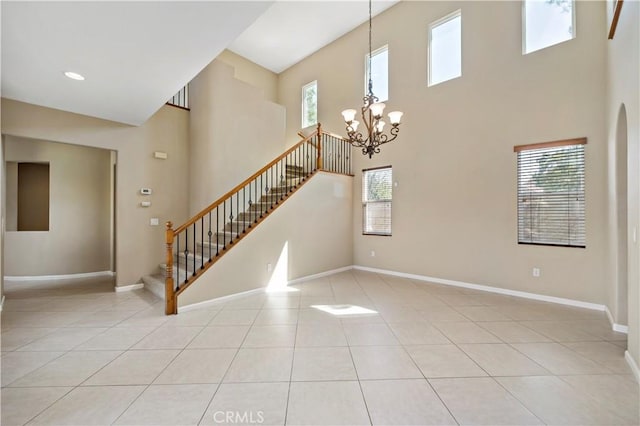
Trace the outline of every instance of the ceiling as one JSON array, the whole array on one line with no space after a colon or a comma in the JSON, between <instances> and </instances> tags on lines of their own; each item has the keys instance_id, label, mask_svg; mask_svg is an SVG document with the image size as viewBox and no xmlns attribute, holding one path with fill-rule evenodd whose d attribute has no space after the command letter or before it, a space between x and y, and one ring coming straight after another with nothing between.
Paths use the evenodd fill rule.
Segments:
<instances>
[{"instance_id":1,"label":"ceiling","mask_svg":"<svg viewBox=\"0 0 640 426\"><path fill-rule=\"evenodd\" d=\"M368 5L366 0L345 1L333 0L325 1L299 0L297 1L277 1L229 46L230 50L276 73L281 72L357 27L368 20ZM379 0L372 2L372 14L375 16L397 3L400 0Z\"/></svg>"},{"instance_id":2,"label":"ceiling","mask_svg":"<svg viewBox=\"0 0 640 426\"><path fill-rule=\"evenodd\" d=\"M2 97L133 125L141 125L182 87L192 79L226 47L275 72L282 71L365 22L368 12L366 0L348 1L337 0L319 1L232 1L160 2L62 2L54 1L32 2L1 2L1 76ZM398 0L380 0L373 3L373 10L376 15L394 4ZM74 81L64 76L64 71L73 71L84 75L86 81Z\"/></svg>"}]
</instances>

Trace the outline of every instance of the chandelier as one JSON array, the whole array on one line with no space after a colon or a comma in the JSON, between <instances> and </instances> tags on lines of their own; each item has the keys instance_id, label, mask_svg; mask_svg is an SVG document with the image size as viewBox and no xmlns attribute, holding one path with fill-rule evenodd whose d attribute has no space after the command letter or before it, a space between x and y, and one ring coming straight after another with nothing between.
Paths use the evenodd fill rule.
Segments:
<instances>
[{"instance_id":1,"label":"chandelier","mask_svg":"<svg viewBox=\"0 0 640 426\"><path fill-rule=\"evenodd\" d=\"M397 111L389 112L388 117L391 127L388 134L384 133L384 127L386 123L383 119L383 112L386 106L373 93L373 86L371 66L372 52L371 34L372 32L372 1L369 0L369 43L368 66L368 91L366 95L363 99L364 104L361 108L361 113L362 121L365 129L362 133L357 131L360 122L355 120L357 112L355 109L349 109L342 111L342 115L346 124L346 128L348 137L348 142L352 145L362 149L362 153L372 159L373 153L380 153L380 145L390 142L396 139L399 132L399 128L400 122L403 112Z\"/></svg>"}]
</instances>

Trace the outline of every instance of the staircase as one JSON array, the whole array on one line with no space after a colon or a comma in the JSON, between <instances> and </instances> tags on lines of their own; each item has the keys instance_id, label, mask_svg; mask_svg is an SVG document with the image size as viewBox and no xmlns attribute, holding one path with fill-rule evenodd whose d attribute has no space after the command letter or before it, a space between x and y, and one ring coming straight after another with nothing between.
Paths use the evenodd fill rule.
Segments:
<instances>
[{"instance_id":1,"label":"staircase","mask_svg":"<svg viewBox=\"0 0 640 426\"><path fill-rule=\"evenodd\" d=\"M149 290L160 296L165 296L165 314L176 314L178 296L273 212L319 171L323 171L351 175L351 164L350 145L343 138L323 131L319 124L317 130L286 151L184 224L174 229L172 222L167 222L166 237L166 259L155 274L143 277L143 281Z\"/></svg>"}]
</instances>

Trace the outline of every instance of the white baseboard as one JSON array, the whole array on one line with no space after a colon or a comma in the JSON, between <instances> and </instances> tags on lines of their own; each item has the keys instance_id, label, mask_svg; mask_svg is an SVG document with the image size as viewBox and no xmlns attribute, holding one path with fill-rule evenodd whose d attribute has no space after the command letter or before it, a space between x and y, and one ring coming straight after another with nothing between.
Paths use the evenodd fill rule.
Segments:
<instances>
[{"instance_id":1,"label":"white baseboard","mask_svg":"<svg viewBox=\"0 0 640 426\"><path fill-rule=\"evenodd\" d=\"M5 301L5 297L3 294L0 299L0 312L2 312L3 306Z\"/></svg>"},{"instance_id":2,"label":"white baseboard","mask_svg":"<svg viewBox=\"0 0 640 426\"><path fill-rule=\"evenodd\" d=\"M631 355L627 349L625 352L625 359L630 367L634 375L637 382L640 383L640 369Z\"/></svg>"},{"instance_id":3,"label":"white baseboard","mask_svg":"<svg viewBox=\"0 0 640 426\"><path fill-rule=\"evenodd\" d=\"M183 306L178 306L178 313L188 312L192 310L205 308L216 305L220 303L227 302L239 298L255 294L265 293L265 287L261 287L256 289L255 289L233 294L212 299Z\"/></svg>"},{"instance_id":4,"label":"white baseboard","mask_svg":"<svg viewBox=\"0 0 640 426\"><path fill-rule=\"evenodd\" d=\"M396 276L410 279L488 292L541 301L565 305L589 309L604 312L606 312L612 321L612 316L605 305L564 298L557 297L495 287L427 276L400 272L357 265L352 265L294 279L289 281L287 285L296 284L354 269L386 275ZM244 296L264 292L266 288L262 287L256 289L209 300L188 305L179 308L179 312L184 312L196 309L210 306ZM614 331L626 332L627 327L612 322Z\"/></svg>"},{"instance_id":5,"label":"white baseboard","mask_svg":"<svg viewBox=\"0 0 640 426\"><path fill-rule=\"evenodd\" d=\"M144 284L142 283L136 283L138 284L134 284L125 286L115 286L114 288L115 292L124 292L136 290L144 288Z\"/></svg>"},{"instance_id":6,"label":"white baseboard","mask_svg":"<svg viewBox=\"0 0 640 426\"><path fill-rule=\"evenodd\" d=\"M354 268L351 264L350 266L343 267L327 271L298 278L288 281L288 285L298 284L307 281L319 278L336 274L342 272L348 271Z\"/></svg>"},{"instance_id":7,"label":"white baseboard","mask_svg":"<svg viewBox=\"0 0 640 426\"><path fill-rule=\"evenodd\" d=\"M446 285L506 295L547 302L578 307L600 311L605 311L604 305L581 301L520 291L470 283L446 279L386 270L355 265L353 269L394 276Z\"/></svg>"},{"instance_id":8,"label":"white baseboard","mask_svg":"<svg viewBox=\"0 0 640 426\"><path fill-rule=\"evenodd\" d=\"M97 271L99 272L81 273L75 274L53 275L25 276L5 276L4 278L5 282L39 281L58 280L84 279L88 278L109 277L114 277L115 273L111 271Z\"/></svg>"},{"instance_id":9,"label":"white baseboard","mask_svg":"<svg viewBox=\"0 0 640 426\"><path fill-rule=\"evenodd\" d=\"M615 323L613 316L607 306L605 306L605 312L613 330L617 332L628 334L628 326Z\"/></svg>"},{"instance_id":10,"label":"white baseboard","mask_svg":"<svg viewBox=\"0 0 640 426\"><path fill-rule=\"evenodd\" d=\"M242 297L254 294L265 293L267 288L265 287L261 287L259 288L212 299L184 306L178 308L178 313L186 312L191 310L204 308L208 307ZM347 266L327 271L294 279L287 282L287 285L297 284L323 277L346 271L353 269L353 266Z\"/></svg>"}]
</instances>

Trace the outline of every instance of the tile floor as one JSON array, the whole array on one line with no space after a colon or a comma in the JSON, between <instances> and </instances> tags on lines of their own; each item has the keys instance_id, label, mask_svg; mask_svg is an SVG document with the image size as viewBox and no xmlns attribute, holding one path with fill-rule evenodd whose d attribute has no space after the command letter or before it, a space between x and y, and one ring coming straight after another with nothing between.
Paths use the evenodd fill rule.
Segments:
<instances>
[{"instance_id":1,"label":"tile floor","mask_svg":"<svg viewBox=\"0 0 640 426\"><path fill-rule=\"evenodd\" d=\"M23 283L5 286L7 299L2 314L1 366L2 376L1 425L77 425L306 424L499 425L534 424L607 425L640 423L638 386L623 358L627 336L612 331L603 313L356 271L351 271L297 285L290 292L250 295L204 309L166 317L160 300L144 290L114 294L111 282ZM314 305L348 305L365 307L374 313L337 316L317 309Z\"/></svg>"}]
</instances>

